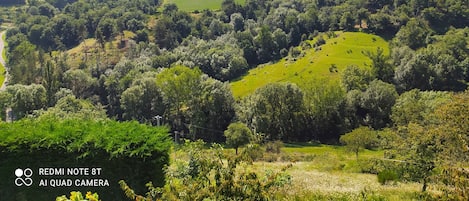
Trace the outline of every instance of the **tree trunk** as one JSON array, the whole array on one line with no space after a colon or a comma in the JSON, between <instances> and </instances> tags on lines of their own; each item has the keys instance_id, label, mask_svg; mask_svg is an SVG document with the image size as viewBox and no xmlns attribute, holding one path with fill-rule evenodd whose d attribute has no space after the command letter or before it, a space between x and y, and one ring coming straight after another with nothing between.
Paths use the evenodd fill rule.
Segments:
<instances>
[{"instance_id":1,"label":"tree trunk","mask_svg":"<svg viewBox=\"0 0 469 201\"><path fill-rule=\"evenodd\" d=\"M427 188L427 178L424 178L423 181L422 192L425 192Z\"/></svg>"}]
</instances>

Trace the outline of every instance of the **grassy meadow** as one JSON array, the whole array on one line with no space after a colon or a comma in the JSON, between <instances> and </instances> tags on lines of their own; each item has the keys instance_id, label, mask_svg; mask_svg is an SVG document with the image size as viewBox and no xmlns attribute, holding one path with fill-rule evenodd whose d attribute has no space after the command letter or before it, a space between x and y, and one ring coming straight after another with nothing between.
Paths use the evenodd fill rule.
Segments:
<instances>
[{"instance_id":1,"label":"grassy meadow","mask_svg":"<svg viewBox=\"0 0 469 201\"><path fill-rule=\"evenodd\" d=\"M214 10L220 10L223 0L164 0L164 4L173 3L177 5L180 10L187 11L194 11L196 10L201 11L205 9ZM235 0L236 3L240 4L244 4L245 0Z\"/></svg>"},{"instance_id":2,"label":"grassy meadow","mask_svg":"<svg viewBox=\"0 0 469 201\"><path fill-rule=\"evenodd\" d=\"M294 200L298 201L323 200L386 200L390 201L413 200L418 200L418 196L420 192L422 185L417 183L408 183L396 182L392 184L381 185L378 181L376 174L362 173L361 166L369 159L378 159L383 158L384 151L380 150L364 150L359 153L358 162L354 153L350 152L343 146L319 145L313 145L309 144L299 145L286 144L279 153L264 152L262 157L251 164L247 163L243 163L237 167L239 172L246 172L255 171L259 176L266 175L270 172L279 172L286 167L286 172L290 177L292 182L276 190L272 193L276 200ZM178 160L189 160L183 151L176 148L171 153L170 168L175 168ZM228 156L236 154L234 149L225 149L224 154ZM240 154L244 151L240 149Z\"/></svg>"},{"instance_id":3,"label":"grassy meadow","mask_svg":"<svg viewBox=\"0 0 469 201\"><path fill-rule=\"evenodd\" d=\"M371 60L363 53L367 51L376 51L378 47L385 49L385 54L389 54L389 44L382 38L375 35L357 32L336 32L337 37L328 38L323 34L326 43L318 48L312 48L301 51L305 56L294 59L288 57L284 58L277 62L272 64L264 64L252 69L242 78L231 83L232 90L235 97L242 97L269 83L276 82L292 82L301 86L305 81L317 78L326 78L339 81L341 72L349 65L355 65L364 68L369 68L371 64ZM307 42L313 45L318 38ZM331 66L337 67L331 71Z\"/></svg>"},{"instance_id":4,"label":"grassy meadow","mask_svg":"<svg viewBox=\"0 0 469 201\"><path fill-rule=\"evenodd\" d=\"M263 161L255 162L253 167L259 172L264 172L269 170L280 171L281 168L291 163L292 167L286 170L291 177L292 183L276 194L279 200L361 200L363 195L365 195L374 199L395 201L402 200L412 200L419 191L422 185L415 183L397 183L393 185L382 185L377 181L377 175L361 173L361 168L356 158L354 153L349 152L345 147L341 146L320 145L314 146L309 145L305 146L290 146L286 145L280 154L280 159L276 161L268 162ZM359 155L359 161L363 162L369 159L376 159L383 158L384 151L379 150L363 150ZM296 161L299 157L301 159Z\"/></svg>"}]
</instances>

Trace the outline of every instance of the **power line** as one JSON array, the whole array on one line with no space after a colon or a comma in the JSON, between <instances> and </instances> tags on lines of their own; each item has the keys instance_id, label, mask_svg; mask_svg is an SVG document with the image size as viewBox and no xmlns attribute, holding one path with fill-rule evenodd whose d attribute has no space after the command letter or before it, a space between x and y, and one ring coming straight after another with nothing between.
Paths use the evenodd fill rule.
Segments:
<instances>
[{"instance_id":1,"label":"power line","mask_svg":"<svg viewBox=\"0 0 469 201\"><path fill-rule=\"evenodd\" d=\"M224 131L222 131L214 129L204 127L192 124L184 124L185 126L189 128L193 127L202 129L211 131L220 133L224 133Z\"/></svg>"}]
</instances>

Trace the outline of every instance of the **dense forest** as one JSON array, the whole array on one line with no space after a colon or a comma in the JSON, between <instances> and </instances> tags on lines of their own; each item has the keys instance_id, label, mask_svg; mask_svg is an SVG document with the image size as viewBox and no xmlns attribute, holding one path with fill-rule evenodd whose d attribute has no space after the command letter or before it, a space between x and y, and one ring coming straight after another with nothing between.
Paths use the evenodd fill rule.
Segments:
<instances>
[{"instance_id":1,"label":"dense forest","mask_svg":"<svg viewBox=\"0 0 469 201\"><path fill-rule=\"evenodd\" d=\"M378 147L390 150L389 159L420 160L413 174L406 175L408 179L422 182L424 191L433 171L440 170L442 179L449 185L457 186L451 174L458 174L458 167L467 167L469 144L469 90L469 2L464 0L246 0L243 5L231 0L224 0L220 10L198 10L191 12L182 11L174 4L165 4L158 0L29 0L25 2L5 1L0 5L21 4L8 10L12 27L6 32L8 67L11 78L5 90L0 92L0 110L11 109L14 120L44 118L48 116L66 117L107 118L117 121L135 120L144 124L167 125L172 133L177 132L185 138L193 140L201 139L207 142L225 142L225 132L231 124L242 124L265 141L312 142ZM363 52L371 62L371 66L363 67L350 65L341 73L340 84L327 79L306 80L303 86L286 82L269 84L244 97L233 97L229 82L241 79L249 70L266 63L273 63L285 57L294 57L301 54L296 47L320 48L325 42L324 37L336 37L337 31L371 33L383 38L389 43L390 50L377 49L371 52ZM376 140L360 139L360 133L377 133ZM0 112L2 119L7 120L6 112ZM457 191L459 187L449 189Z\"/></svg>"},{"instance_id":2,"label":"dense forest","mask_svg":"<svg viewBox=\"0 0 469 201\"><path fill-rule=\"evenodd\" d=\"M412 89L442 91L464 91L469 80L468 37L469 9L466 1L287 1L248 1L242 6L230 0L224 1L220 11L203 10L192 13L181 11L173 3L160 6L161 2L150 0L128 1L103 1L81 0L77 1L28 1L28 5L12 10L15 26L7 31L8 57L11 77L10 86L1 96L3 108L11 107L17 120L55 105L62 96L71 95L103 107L109 117L118 120L134 120L157 123L153 118L158 115L163 117L162 122L171 125L172 130L178 130L208 141L223 141L223 132L231 121L241 121L273 140L301 141L318 140L322 142L335 142L340 135L362 125L378 129L395 125L391 118L392 107L401 94ZM338 30L371 32L389 38L392 49L390 55L385 55L382 50L367 53L372 62L371 69L361 69L351 65L342 74L342 86L330 86L322 81L314 81L299 88L290 84L274 84L260 89L253 94L240 100L233 99L227 81L237 79L250 69L262 63L271 62L295 53L295 46L322 33ZM85 54L74 54L67 51L83 42ZM96 45L84 39L95 38ZM31 97L35 99L21 98L17 96Z\"/></svg>"}]
</instances>

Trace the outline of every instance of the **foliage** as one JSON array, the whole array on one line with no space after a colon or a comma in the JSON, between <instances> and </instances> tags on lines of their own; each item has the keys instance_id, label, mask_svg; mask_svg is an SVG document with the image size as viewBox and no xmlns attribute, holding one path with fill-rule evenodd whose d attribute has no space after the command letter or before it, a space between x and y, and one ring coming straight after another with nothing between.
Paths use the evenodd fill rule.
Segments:
<instances>
[{"instance_id":1,"label":"foliage","mask_svg":"<svg viewBox=\"0 0 469 201\"><path fill-rule=\"evenodd\" d=\"M103 120L108 119L105 110L100 106L93 105L90 101L79 99L72 95L68 95L59 99L54 107L51 107L44 111L44 110L35 111L34 114L38 119L76 119L97 120Z\"/></svg>"},{"instance_id":2,"label":"foliage","mask_svg":"<svg viewBox=\"0 0 469 201\"><path fill-rule=\"evenodd\" d=\"M92 194L91 192L87 192L84 198L80 191L78 192L73 191L70 193L70 197L68 198L64 195L56 198L56 201L100 201L99 199L99 195L96 193Z\"/></svg>"},{"instance_id":3,"label":"foliage","mask_svg":"<svg viewBox=\"0 0 469 201\"><path fill-rule=\"evenodd\" d=\"M158 115L163 115L165 111L165 106L163 100L163 96L162 91L157 85L155 79L156 76L152 73L147 73L146 75L142 75L141 78L138 78L133 81L132 85L123 92L120 99L121 107L124 113L123 116L124 119L132 119L136 120L140 122L147 122L153 120L154 117Z\"/></svg>"},{"instance_id":4,"label":"foliage","mask_svg":"<svg viewBox=\"0 0 469 201\"><path fill-rule=\"evenodd\" d=\"M281 151L282 147L284 147L283 142L278 140L272 142L268 142L265 144L266 150L266 152L275 153L279 154Z\"/></svg>"},{"instance_id":5,"label":"foliage","mask_svg":"<svg viewBox=\"0 0 469 201\"><path fill-rule=\"evenodd\" d=\"M118 122L110 120L102 120L98 121L92 120L68 119L60 120L53 117L51 118L29 119L25 119L9 124L4 123L0 125L2 129L1 135L2 139L0 146L9 152L18 153L44 149L57 146L68 152L77 154L82 157L99 153L103 150L109 158L118 157L139 157L144 158L152 156L152 153L158 153L163 154L169 150L170 141L166 135L167 129L163 127L155 128L135 122ZM30 147L32 150L24 150L23 146ZM18 147L18 143L24 144Z\"/></svg>"},{"instance_id":6,"label":"foliage","mask_svg":"<svg viewBox=\"0 0 469 201\"><path fill-rule=\"evenodd\" d=\"M427 37L431 34L431 30L429 26L428 27L428 22L418 19L413 18L408 21L406 25L404 26L397 32L395 40L396 40L396 43L401 43L398 45L407 46L414 50L425 46L426 45Z\"/></svg>"},{"instance_id":7,"label":"foliage","mask_svg":"<svg viewBox=\"0 0 469 201\"><path fill-rule=\"evenodd\" d=\"M372 63L371 68L372 66L371 72L373 76L381 80L386 82L391 83L393 79L394 71L393 67L389 62L390 59L389 56L385 55L384 51L382 48L378 47L376 51L376 53L372 52L365 52L365 55L371 59Z\"/></svg>"},{"instance_id":8,"label":"foliage","mask_svg":"<svg viewBox=\"0 0 469 201\"><path fill-rule=\"evenodd\" d=\"M7 86L6 90L1 92L3 100L4 107L11 107L15 118L22 118L28 115L32 115L35 110L44 109L47 103L46 96L46 92L45 88L41 85L34 84L30 85L25 85L18 84L12 85Z\"/></svg>"},{"instance_id":9,"label":"foliage","mask_svg":"<svg viewBox=\"0 0 469 201\"><path fill-rule=\"evenodd\" d=\"M426 190L429 183L433 182L437 183L443 181L443 189L447 192L451 192L458 195L457 199L463 200L467 198L467 194L461 193L467 184L464 169L467 164L467 130L466 122L467 92L452 95L451 99L439 105L423 122L413 123L400 127L398 132L401 138L398 148L398 152L406 162L404 177L409 180L419 181L423 184L422 191ZM455 179L459 177L463 179Z\"/></svg>"},{"instance_id":10,"label":"foliage","mask_svg":"<svg viewBox=\"0 0 469 201\"><path fill-rule=\"evenodd\" d=\"M27 118L10 123L0 123L0 138L0 158L2 165L2 171L9 171L20 166L27 166L31 168L48 167L100 167L105 169L101 176L109 180L110 187L108 192L100 192L101 199L119 200L122 195L112 194L118 189L115 185L119 178L125 179L141 191L143 182L158 181L157 185L163 185L164 178L162 169L169 161L169 152L171 141L167 133L168 129L164 127L152 127L134 122L118 122L107 119L101 120L79 119L59 119L51 117L47 118L31 119ZM2 193L5 197L16 197L18 192L10 190L10 186L6 180L0 182ZM42 200L45 196L56 195L60 189L53 189L43 194L43 189L32 187L31 192L42 192L38 198ZM30 197L38 194L32 193L26 196ZM86 189L80 187L76 187L82 191ZM24 159L18 162L17 158Z\"/></svg>"},{"instance_id":11,"label":"foliage","mask_svg":"<svg viewBox=\"0 0 469 201\"><path fill-rule=\"evenodd\" d=\"M303 105L303 93L295 84L287 83L273 83L259 89L253 94L245 98L241 106L238 110L240 120L245 123L250 127L256 129L256 132L265 133L266 140L285 140L299 138L301 131L301 123L304 119L302 111Z\"/></svg>"},{"instance_id":12,"label":"foliage","mask_svg":"<svg viewBox=\"0 0 469 201\"><path fill-rule=\"evenodd\" d=\"M342 80L341 78L342 83L347 91L355 90L359 90L361 91L366 90L367 87L369 83L373 80L373 76L372 76L370 71L366 69L362 69L357 66L351 65L353 66L347 66L342 74Z\"/></svg>"},{"instance_id":13,"label":"foliage","mask_svg":"<svg viewBox=\"0 0 469 201\"><path fill-rule=\"evenodd\" d=\"M165 107L165 117L170 123L173 130L188 132L192 138L203 139L211 142L216 141L221 142L223 138L222 134L230 122L234 115L234 101L228 85L202 75L201 70L181 66L177 66L164 70L158 74L156 80L157 86L161 89L163 100Z\"/></svg>"},{"instance_id":14,"label":"foliage","mask_svg":"<svg viewBox=\"0 0 469 201\"><path fill-rule=\"evenodd\" d=\"M336 142L341 134L345 132L347 126L345 121L344 114L345 90L335 81L323 79L314 79L309 81L305 81L302 86L304 94L304 100L307 126L303 125L307 128L302 132L306 133L309 132L308 135L304 135L299 139L308 140L318 140L323 142L328 140Z\"/></svg>"},{"instance_id":15,"label":"foliage","mask_svg":"<svg viewBox=\"0 0 469 201\"><path fill-rule=\"evenodd\" d=\"M248 64L245 58L240 55L243 55L243 51L238 47L236 39L231 34L226 34L219 37L215 40L205 41L205 40L189 37L179 47L174 50L176 57L179 58L179 62L191 68L198 67L206 74L222 81L229 80L237 77L243 73L248 69Z\"/></svg>"},{"instance_id":16,"label":"foliage","mask_svg":"<svg viewBox=\"0 0 469 201\"><path fill-rule=\"evenodd\" d=\"M431 116L436 109L443 104L449 101L451 97L450 93L446 92L425 91L421 91L417 89L413 89L415 90L408 91L400 95L395 104L392 108L391 118L396 126L404 126L410 123L417 123L423 125L429 125L432 121Z\"/></svg>"},{"instance_id":17,"label":"foliage","mask_svg":"<svg viewBox=\"0 0 469 201\"><path fill-rule=\"evenodd\" d=\"M467 87L466 82L467 56L469 52L467 45L468 38L467 35L468 29L454 29L448 31L446 34L432 37L432 43L409 56L403 58L396 68L394 79L398 87L403 90L409 90L415 88L423 90L435 90L458 91L462 91Z\"/></svg>"},{"instance_id":18,"label":"foliage","mask_svg":"<svg viewBox=\"0 0 469 201\"><path fill-rule=\"evenodd\" d=\"M354 152L358 161L358 154L361 149L366 148L370 148L374 147L377 142L377 136L376 132L371 129L367 127L360 127L356 129L355 129L349 133L346 134L340 137L340 141L345 144L346 144L348 149L353 152Z\"/></svg>"},{"instance_id":19,"label":"foliage","mask_svg":"<svg viewBox=\"0 0 469 201\"><path fill-rule=\"evenodd\" d=\"M284 171L288 168L284 168L279 172L268 172L264 175L261 175L248 169L243 165L243 161L240 156L232 157L225 157L222 152L221 146L215 145L208 149L203 148L203 143L199 141L189 144L184 150L188 159L184 161L179 160L175 161L173 165L166 170L167 182L164 188L152 189L146 198L135 194L124 182L120 182L122 188L129 198L140 200L153 200L157 199L172 200L268 200L271 196L270 192L289 183L291 178Z\"/></svg>"},{"instance_id":20,"label":"foliage","mask_svg":"<svg viewBox=\"0 0 469 201\"><path fill-rule=\"evenodd\" d=\"M253 135L251 131L245 124L237 122L238 123L231 123L228 127L224 134L226 138L226 144L236 149L236 154L238 154L238 148L247 144L251 141L253 137L252 135Z\"/></svg>"},{"instance_id":21,"label":"foliage","mask_svg":"<svg viewBox=\"0 0 469 201\"><path fill-rule=\"evenodd\" d=\"M397 173L391 170L385 170L378 173L378 182L383 185L390 183L388 182L393 182L397 180L398 178L398 177Z\"/></svg>"}]
</instances>

